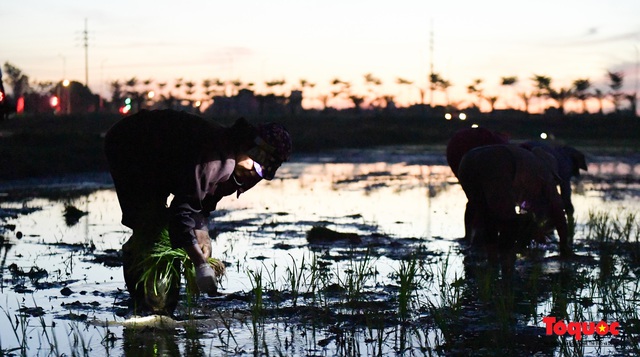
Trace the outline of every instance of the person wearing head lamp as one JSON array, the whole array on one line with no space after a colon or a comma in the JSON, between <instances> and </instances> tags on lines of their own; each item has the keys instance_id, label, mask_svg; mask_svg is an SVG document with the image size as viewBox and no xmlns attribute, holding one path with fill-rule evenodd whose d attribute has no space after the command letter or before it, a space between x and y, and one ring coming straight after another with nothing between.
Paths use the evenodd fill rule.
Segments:
<instances>
[{"instance_id":1,"label":"person wearing head lamp","mask_svg":"<svg viewBox=\"0 0 640 357\"><path fill-rule=\"evenodd\" d=\"M171 248L184 248L195 269L195 281L200 292L215 295L217 291L217 276L208 261L211 255L211 245L207 225L208 217L222 198L235 193L239 196L263 179L272 180L281 164L289 159L292 148L291 138L287 130L280 124L270 123L254 126L241 117L231 127L223 127L198 116L172 110L142 111L118 121L105 135L105 152L122 212L122 223L133 230L133 234L123 246L123 268L126 285L134 304L134 313L147 313L172 314L178 303L179 280L165 281L161 279L144 280L146 259L154 246L158 246L161 232L168 232ZM167 207L169 195L173 196Z\"/></svg>"}]
</instances>

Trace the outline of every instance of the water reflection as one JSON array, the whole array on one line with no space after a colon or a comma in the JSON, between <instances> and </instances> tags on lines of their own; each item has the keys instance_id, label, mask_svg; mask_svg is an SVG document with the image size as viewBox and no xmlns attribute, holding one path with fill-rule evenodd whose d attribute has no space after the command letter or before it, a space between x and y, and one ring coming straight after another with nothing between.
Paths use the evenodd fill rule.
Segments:
<instances>
[{"instance_id":1,"label":"water reflection","mask_svg":"<svg viewBox=\"0 0 640 357\"><path fill-rule=\"evenodd\" d=\"M136 357L143 356L178 356L182 355L191 356L204 356L202 346L195 340L196 346L193 346L194 340L189 340L185 347L185 353L181 353L180 349L176 341L176 331L172 330L143 328L125 328L123 331L123 339L122 344L124 356Z\"/></svg>"},{"instance_id":2,"label":"water reflection","mask_svg":"<svg viewBox=\"0 0 640 357\"><path fill-rule=\"evenodd\" d=\"M250 317L229 316L214 325L201 324L195 331L173 330L167 332L136 330L112 325L107 331L123 339L109 347L114 355L208 355L221 351L237 353L365 354L449 352L455 353L483 347L479 341L492 341L517 352L551 354L558 351L557 339L541 337L541 315L579 316L574 296L586 294L587 283L604 285L608 277L617 275L616 261L576 262L566 265L551 256L518 256L511 279L506 279L483 261L465 255L458 241L464 234L463 219L466 197L441 158L426 160L417 153L403 156L400 152L382 153L389 161L372 160L373 154L352 152L344 155L325 156L322 161L307 158L281 167L281 178L265 183L237 198L224 198L209 227L215 234L214 255L228 263L228 276L221 288L231 296L226 300L201 300L195 313L210 316L218 309L250 311L255 289L246 271L263 271L272 289L265 297L267 317L255 325ZM88 320L121 322L125 296L121 267L95 262L96 253L117 251L130 234L119 222L120 212L114 190L107 188L81 194L1 202L0 210L25 209L24 214L3 217L3 225L15 225L15 229L0 232L5 237L2 255L4 307L13 321L22 307L42 306L50 319L46 329L33 327L28 333L42 335L43 331L56 330L58 336L69 335L65 329L69 306L93 307L83 311ZM584 223L591 210L638 210L638 163L603 159L591 163L574 193L578 243L586 235ZM348 280L349 273L369 253L376 272L362 287L368 305L355 308L338 299L322 301L302 290L296 311L291 305L291 282L287 280L287 269L315 259L326 268L331 284ZM398 265L409 257L418 259L421 269L411 311L415 313L408 322L398 319L395 296L399 293ZM315 225L359 236L364 244L353 246L310 246L306 235ZM27 289L18 291L4 273L10 263L26 271L35 266L47 269L50 276L35 289L30 281L20 281ZM108 348L100 342L109 334L103 330L83 338L90 341L95 352ZM16 344L4 336L14 336L12 324L2 323L0 329L3 349ZM70 206L86 213L67 223L64 218ZM65 286L72 292L67 296L60 293ZM598 309L585 312L598 316ZM67 351L66 340L60 350ZM34 320L28 326L40 326Z\"/></svg>"}]
</instances>

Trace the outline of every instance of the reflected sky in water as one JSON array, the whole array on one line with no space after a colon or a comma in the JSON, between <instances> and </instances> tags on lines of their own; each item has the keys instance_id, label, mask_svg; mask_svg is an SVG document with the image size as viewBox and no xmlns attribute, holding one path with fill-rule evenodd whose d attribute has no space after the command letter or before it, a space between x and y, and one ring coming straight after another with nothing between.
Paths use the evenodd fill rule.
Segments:
<instances>
[{"instance_id":1,"label":"reflected sky in water","mask_svg":"<svg viewBox=\"0 0 640 357\"><path fill-rule=\"evenodd\" d=\"M440 156L435 154L428 161L415 152L405 156L392 152L383 153L386 161L371 160L380 153L359 156L355 151L347 151L342 154L303 158L284 165L279 171L278 179L263 182L240 197L227 197L221 201L211 220L210 229L217 233L213 254L231 264L222 288L225 292L246 291L252 289L245 270L280 264L281 269L294 259L310 256L305 234L314 226L320 225L341 232L357 233L363 236L379 235L390 239L417 238L431 251L448 252L459 247L456 240L464 235L463 219L466 197ZM4 234L13 245L6 253L5 267L14 262L27 271L33 264L48 269L51 280L71 281L70 288L77 293L82 290L90 293L72 295L70 301L59 295L61 287L33 291L32 295L35 303L56 315L67 311L60 303L75 301L89 302L98 301L104 308L113 303L113 293L124 288L121 267L109 267L94 262L68 248L42 243L61 244L93 243L99 253L111 249L118 250L131 232L119 223L120 211L113 188L105 188L78 198L57 200L35 198L23 203L2 202L1 208L42 207L37 211L5 222L16 225L16 229ZM577 240L590 211L626 212L639 210L638 193L639 166L635 163L613 161L609 158L601 158L596 162L591 163L581 182L576 184L573 198L578 223ZM88 213L71 226L66 225L64 217L66 204ZM383 256L378 258L376 265L383 277L397 268L397 261ZM15 312L23 295L4 289L7 300L6 308ZM452 256L451 274L463 274L461 255ZM115 316L104 313L97 318L114 320ZM14 332L5 330L1 336L8 336ZM17 240L18 231L24 236Z\"/></svg>"},{"instance_id":2,"label":"reflected sky in water","mask_svg":"<svg viewBox=\"0 0 640 357\"><path fill-rule=\"evenodd\" d=\"M388 159L394 159L399 162L326 163L313 163L309 158L286 164L279 170L278 178L272 181L264 181L238 198L229 195L220 202L210 224L211 230L225 222L237 222L233 231L260 233L260 225L279 225L275 232L287 230L295 238L303 237L310 226L316 224L340 231L366 234L375 232L398 238L419 238L428 240L435 237L451 240L464 236L462 221L466 198L447 165L414 163L415 155L400 156L389 155ZM99 249L118 249L129 234L128 228L119 224L120 212L115 193L112 189L103 189L77 199L57 201L36 198L23 204L4 203L3 207L15 207L23 205L43 208L14 222L22 233L48 243L63 242L71 244L93 241ZM574 185L574 200L577 217L586 217L589 211L596 209L638 208L638 201L634 197L637 193L640 165L608 161L605 159L589 164L589 170L578 184ZM65 203L89 213L69 228L63 220ZM330 156L323 159L353 158L353 153L349 152L343 156ZM243 221L253 222L244 228Z\"/></svg>"}]
</instances>

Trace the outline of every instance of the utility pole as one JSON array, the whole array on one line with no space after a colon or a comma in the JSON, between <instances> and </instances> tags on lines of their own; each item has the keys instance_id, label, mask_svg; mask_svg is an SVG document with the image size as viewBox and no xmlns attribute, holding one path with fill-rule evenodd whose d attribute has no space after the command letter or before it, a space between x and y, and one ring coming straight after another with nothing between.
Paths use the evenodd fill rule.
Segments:
<instances>
[{"instance_id":1,"label":"utility pole","mask_svg":"<svg viewBox=\"0 0 640 357\"><path fill-rule=\"evenodd\" d=\"M428 80L427 82L429 90L430 97L429 102L429 106L433 107L433 94L434 90L433 83L431 83L434 73L434 40L433 23L433 19L431 19L430 38L429 42L430 58L430 72L428 76Z\"/></svg>"},{"instance_id":2,"label":"utility pole","mask_svg":"<svg viewBox=\"0 0 640 357\"><path fill-rule=\"evenodd\" d=\"M83 32L83 36L85 53L85 85L88 89L88 37L88 29L87 20L85 17L85 28Z\"/></svg>"},{"instance_id":3,"label":"utility pole","mask_svg":"<svg viewBox=\"0 0 640 357\"><path fill-rule=\"evenodd\" d=\"M633 116L638 116L637 104L638 100L639 81L640 75L640 53L638 49L638 46L636 44L635 49L636 56L635 81L635 89L633 95L633 99L634 103L633 103L632 107L635 108L635 112L631 114L635 115Z\"/></svg>"}]
</instances>

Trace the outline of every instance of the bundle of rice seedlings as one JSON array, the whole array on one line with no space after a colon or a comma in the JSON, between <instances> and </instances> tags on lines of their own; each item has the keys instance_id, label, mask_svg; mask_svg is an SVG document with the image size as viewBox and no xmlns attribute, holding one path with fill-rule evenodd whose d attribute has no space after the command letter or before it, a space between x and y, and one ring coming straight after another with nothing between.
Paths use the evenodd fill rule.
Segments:
<instances>
[{"instance_id":1,"label":"bundle of rice seedlings","mask_svg":"<svg viewBox=\"0 0 640 357\"><path fill-rule=\"evenodd\" d=\"M200 291L197 287L195 269L194 265L188 256L185 250L181 248L175 249L171 247L168 230L165 228L160 231L159 236L150 253L146 255L140 262L143 272L140 279L137 284L141 284L145 287L145 291L150 286L149 281L156 290L158 286L168 286L173 281L180 281L181 276L184 276L187 295L199 295ZM215 258L209 258L208 262L216 272L216 276L219 282L225 274L226 270L223 262ZM157 290L153 293L158 294Z\"/></svg>"}]
</instances>

